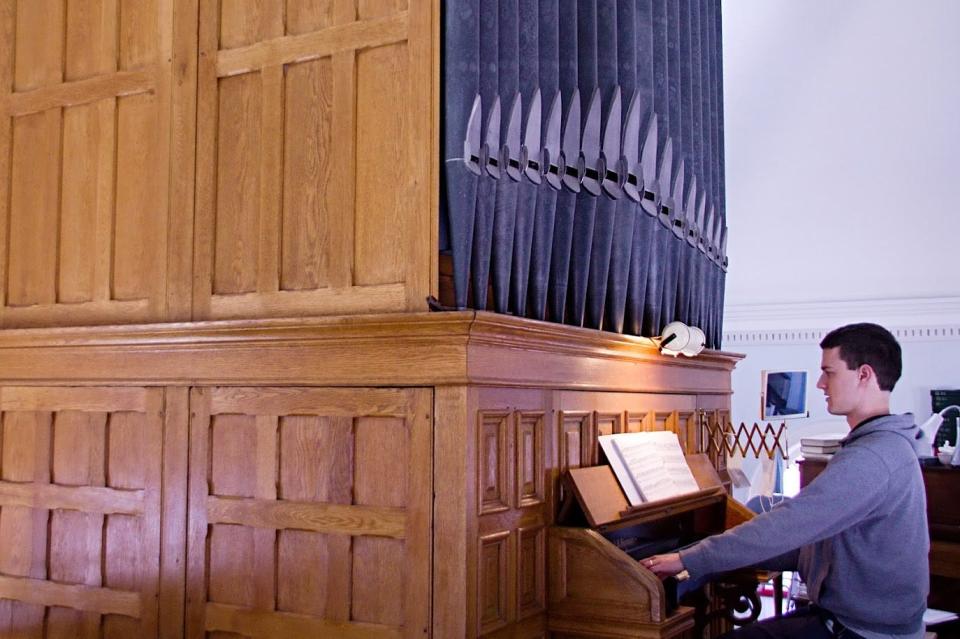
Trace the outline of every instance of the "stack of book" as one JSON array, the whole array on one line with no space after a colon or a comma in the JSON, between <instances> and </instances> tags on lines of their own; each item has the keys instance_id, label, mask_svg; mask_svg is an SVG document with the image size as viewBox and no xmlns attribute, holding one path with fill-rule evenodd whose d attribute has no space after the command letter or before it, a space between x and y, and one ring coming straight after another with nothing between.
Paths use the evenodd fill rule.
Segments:
<instances>
[{"instance_id":1,"label":"stack of book","mask_svg":"<svg viewBox=\"0 0 960 639\"><path fill-rule=\"evenodd\" d=\"M840 449L842 438L838 437L824 437L820 438L801 438L801 454L806 459L810 459L829 460L832 455Z\"/></svg>"}]
</instances>

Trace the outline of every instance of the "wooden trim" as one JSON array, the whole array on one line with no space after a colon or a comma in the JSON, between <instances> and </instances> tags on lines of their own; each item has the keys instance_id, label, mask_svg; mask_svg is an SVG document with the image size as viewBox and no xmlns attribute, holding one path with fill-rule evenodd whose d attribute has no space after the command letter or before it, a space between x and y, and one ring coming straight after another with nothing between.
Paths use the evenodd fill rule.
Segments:
<instances>
[{"instance_id":1,"label":"wooden trim","mask_svg":"<svg viewBox=\"0 0 960 639\"><path fill-rule=\"evenodd\" d=\"M507 385L516 387L730 396L730 371L740 356L710 351L691 361L660 356L649 340L492 314L465 311L446 313L411 313L334 317L0 331L0 382L16 384L70 381L71 385L96 384L138 385L151 384L299 385L351 386Z\"/></svg>"},{"instance_id":2,"label":"wooden trim","mask_svg":"<svg viewBox=\"0 0 960 639\"><path fill-rule=\"evenodd\" d=\"M10 197L12 181L12 141L13 125L12 120L3 109L0 113L0 308L5 307L7 302L8 241L10 210ZM5 102L9 100L13 88L15 39L16 35L16 12L17 4L13 2L0 3L0 101Z\"/></svg>"},{"instance_id":3,"label":"wooden trim","mask_svg":"<svg viewBox=\"0 0 960 639\"><path fill-rule=\"evenodd\" d=\"M102 487L80 486L63 486L51 484L20 483L0 481L0 505L5 507L12 506L51 510L56 509L78 510L86 513L140 515L144 514L144 490L120 490Z\"/></svg>"},{"instance_id":4,"label":"wooden trim","mask_svg":"<svg viewBox=\"0 0 960 639\"><path fill-rule=\"evenodd\" d=\"M141 388L101 388L97 389L61 387L27 387L5 386L0 391L0 411L48 411L71 410L90 412L114 412L119 411L146 412L149 402L148 393Z\"/></svg>"},{"instance_id":5,"label":"wooden trim","mask_svg":"<svg viewBox=\"0 0 960 639\"><path fill-rule=\"evenodd\" d=\"M279 417L272 415L255 415L256 440L255 467L254 471L256 476L255 490L256 502L268 504L276 504L278 479L278 439ZM257 609L270 610L275 609L277 596L275 589L277 554L277 530L271 526L258 528L253 531L254 591L254 603ZM208 520L211 512L209 504L212 498L208 498Z\"/></svg>"},{"instance_id":6,"label":"wooden trim","mask_svg":"<svg viewBox=\"0 0 960 639\"><path fill-rule=\"evenodd\" d=\"M476 569L467 557L474 544L468 544L468 520L475 518L472 506L476 497L473 492L475 460L472 455L463 454L464 442L473 441L474 419L468 419L467 388L463 386L437 388L434 393L434 474L433 601L434 605L432 632L433 637L465 637L467 626L468 602L469 572Z\"/></svg>"},{"instance_id":7,"label":"wooden trim","mask_svg":"<svg viewBox=\"0 0 960 639\"><path fill-rule=\"evenodd\" d=\"M152 320L150 301L146 299L122 301L117 301L102 297L91 302L43 304L25 307L2 307L2 322L4 327L26 328L62 324L94 324L141 322ZM96 295L109 297L110 277L109 262L113 260L110 245L104 244L98 247L97 261L102 265L98 270L96 277L105 278L96 281ZM111 220L102 217L101 221L105 225L112 224ZM102 198L113 198L112 194L103 193ZM107 206L106 202L100 201L97 208Z\"/></svg>"},{"instance_id":8,"label":"wooden trim","mask_svg":"<svg viewBox=\"0 0 960 639\"><path fill-rule=\"evenodd\" d=\"M153 321L165 320L168 288L168 264L171 221L171 176L173 157L173 89L175 69L173 65L174 47L174 0L157 0L157 21L158 45L156 68L157 119L155 123L156 133L156 157L160 178L151 178L159 182L156 191L158 200L156 209L162 212L162 223L155 226L152 232L156 248L150 243L144 244L144 250L156 251L155 272L148 274L145 284L148 288L150 316Z\"/></svg>"},{"instance_id":9,"label":"wooden trim","mask_svg":"<svg viewBox=\"0 0 960 639\"><path fill-rule=\"evenodd\" d=\"M195 184L193 239L192 299L192 318L210 318L212 287L214 228L216 214L218 141L217 134L219 111L219 85L215 67L218 53L218 37L220 26L219 1L203 0L199 7L196 125Z\"/></svg>"},{"instance_id":10,"label":"wooden trim","mask_svg":"<svg viewBox=\"0 0 960 639\"><path fill-rule=\"evenodd\" d=\"M312 502L281 501L262 499L243 499L208 496L206 502L208 524L238 524L256 528L275 529L294 529L339 534L381 536L403 539L406 533L407 518L405 510L400 508L331 504Z\"/></svg>"},{"instance_id":11,"label":"wooden trim","mask_svg":"<svg viewBox=\"0 0 960 639\"><path fill-rule=\"evenodd\" d=\"M282 211L283 156L284 84L284 70L282 66L268 66L261 73L261 143L260 166L259 241L257 265L257 295L279 291L279 259L280 249L278 240Z\"/></svg>"},{"instance_id":12,"label":"wooden trim","mask_svg":"<svg viewBox=\"0 0 960 639\"><path fill-rule=\"evenodd\" d=\"M332 288L349 290L354 281L355 259L355 233L357 176L356 172L357 138L356 124L357 118L357 72L356 48L349 46L332 54L332 103L330 143L337 159L331 163L330 184L337 186L328 192L330 236L329 281ZM334 19L336 26L301 37L317 37L326 32L366 23L356 22L356 0L335 0L333 4Z\"/></svg>"},{"instance_id":13,"label":"wooden trim","mask_svg":"<svg viewBox=\"0 0 960 639\"><path fill-rule=\"evenodd\" d=\"M88 586L61 584L39 579L21 578L5 576L0 576L0 599L9 599L29 604L63 607L103 614L114 614L137 618L141 616L141 598L140 593Z\"/></svg>"},{"instance_id":14,"label":"wooden trim","mask_svg":"<svg viewBox=\"0 0 960 639\"><path fill-rule=\"evenodd\" d=\"M163 419L164 393L163 389L148 389L145 394L146 398L145 416L143 428L144 447L142 464L144 469L145 487L143 494L143 513L141 533L141 545L144 555L141 560L144 566L143 573L144 577L139 586L144 604L142 615L141 629L146 637L158 636L159 616L158 606L160 583L162 505L163 475L164 426ZM181 510L180 518L184 517Z\"/></svg>"},{"instance_id":15,"label":"wooden trim","mask_svg":"<svg viewBox=\"0 0 960 639\"><path fill-rule=\"evenodd\" d=\"M8 117L16 117L46 110L95 102L107 98L127 96L156 92L157 76L156 71L120 71L113 73L22 92L10 93L3 101L2 110Z\"/></svg>"},{"instance_id":16,"label":"wooden trim","mask_svg":"<svg viewBox=\"0 0 960 639\"><path fill-rule=\"evenodd\" d=\"M272 639L276 637L283 637L287 639L312 639L316 637L334 636L346 639L401 639L403 635L400 628L369 623L353 622L335 622L291 613L268 611L261 611L225 604L211 603L206 605L205 624L201 630L231 632L253 637L257 639Z\"/></svg>"},{"instance_id":17,"label":"wooden trim","mask_svg":"<svg viewBox=\"0 0 960 639\"><path fill-rule=\"evenodd\" d=\"M309 291L292 291L260 292L232 295L213 295L210 301L210 317L220 319L228 319L254 316L269 317L278 317L294 315L314 315L334 312L359 314L391 311L403 308L405 284L386 284L357 287L328 288Z\"/></svg>"},{"instance_id":18,"label":"wooden trim","mask_svg":"<svg viewBox=\"0 0 960 639\"><path fill-rule=\"evenodd\" d=\"M266 40L244 47L220 51L216 57L216 73L219 78L255 71L270 66L277 66L329 56L341 52L382 46L406 40L408 36L408 15L406 11L386 18L364 21L354 21L302 35L287 36Z\"/></svg>"},{"instance_id":19,"label":"wooden trim","mask_svg":"<svg viewBox=\"0 0 960 639\"><path fill-rule=\"evenodd\" d=\"M408 130L407 153L408 170L412 171L403 204L411 213L412 223L407 232L408 243L412 251L407 263L407 311L426 311L426 296L439 296L439 254L437 250L439 233L439 194L440 122L439 107L440 31L439 27L440 7L436 0L415 2L411 4L408 47L409 73L408 102L410 109L406 125Z\"/></svg>"},{"instance_id":20,"label":"wooden trim","mask_svg":"<svg viewBox=\"0 0 960 639\"><path fill-rule=\"evenodd\" d=\"M435 453L433 449L434 422L433 389L414 389L408 391L413 407L409 422L409 460L405 544L405 582L408 586L403 594L404 626L409 636L428 636L432 615L431 604L434 591L432 580L435 568L432 544L434 540L433 526L434 466Z\"/></svg>"},{"instance_id":21,"label":"wooden trim","mask_svg":"<svg viewBox=\"0 0 960 639\"><path fill-rule=\"evenodd\" d=\"M351 389L299 387L281 388L247 388L221 387L210 389L210 414L234 413L263 414L279 416L314 410L319 406L323 406L323 415L332 417L379 416L407 416L413 410L409 393L398 389L364 389L362 395Z\"/></svg>"},{"instance_id":22,"label":"wooden trim","mask_svg":"<svg viewBox=\"0 0 960 639\"><path fill-rule=\"evenodd\" d=\"M186 603L185 637L189 639L205 639L205 609L207 596L206 549L208 534L207 507L208 487L207 479L208 467L208 444L210 421L208 388L194 388L190 390L189 459L187 527Z\"/></svg>"},{"instance_id":23,"label":"wooden trim","mask_svg":"<svg viewBox=\"0 0 960 639\"><path fill-rule=\"evenodd\" d=\"M166 319L172 321L191 320L192 304L193 235L194 231L197 145L198 61L198 26L199 13L198 0L175 0L173 16L173 50L171 66L171 83L169 163L169 202L167 232L167 262Z\"/></svg>"},{"instance_id":24,"label":"wooden trim","mask_svg":"<svg viewBox=\"0 0 960 639\"><path fill-rule=\"evenodd\" d=\"M170 388L165 391L163 438L162 486L160 558L160 587L158 607L159 625L159 636L163 639L180 639L183 635L183 622L185 611L186 557L186 524L187 500L189 391L185 388Z\"/></svg>"}]
</instances>

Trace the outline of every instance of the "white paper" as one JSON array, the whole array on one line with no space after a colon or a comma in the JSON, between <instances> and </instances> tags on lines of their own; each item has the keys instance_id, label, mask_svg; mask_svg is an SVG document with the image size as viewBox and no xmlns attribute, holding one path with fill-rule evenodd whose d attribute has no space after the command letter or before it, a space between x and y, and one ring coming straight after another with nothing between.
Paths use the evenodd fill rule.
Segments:
<instances>
[{"instance_id":1,"label":"white paper","mask_svg":"<svg viewBox=\"0 0 960 639\"><path fill-rule=\"evenodd\" d=\"M600 436L599 441L631 505L637 505L698 491L699 487L690 470L676 434L668 430Z\"/></svg>"},{"instance_id":2,"label":"white paper","mask_svg":"<svg viewBox=\"0 0 960 639\"><path fill-rule=\"evenodd\" d=\"M953 620L958 618L958 614L951 612L942 610L927 608L923 615L923 622L927 625L932 625Z\"/></svg>"}]
</instances>

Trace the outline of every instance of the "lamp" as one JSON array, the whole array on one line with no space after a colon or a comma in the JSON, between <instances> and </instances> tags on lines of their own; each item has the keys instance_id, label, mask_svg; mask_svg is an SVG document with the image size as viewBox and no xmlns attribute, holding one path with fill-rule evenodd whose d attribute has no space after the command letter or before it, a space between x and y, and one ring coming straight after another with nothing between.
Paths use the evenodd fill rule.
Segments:
<instances>
[{"instance_id":1,"label":"lamp","mask_svg":"<svg viewBox=\"0 0 960 639\"><path fill-rule=\"evenodd\" d=\"M691 327L679 321L675 321L667 324L664 328L659 339L654 338L660 349L661 354L668 355L675 357L680 354L690 357L694 357L704 349L705 343L705 333L697 327Z\"/></svg>"},{"instance_id":2,"label":"lamp","mask_svg":"<svg viewBox=\"0 0 960 639\"><path fill-rule=\"evenodd\" d=\"M926 446L926 451L930 451L935 441L937 432L944 421L944 414L950 410L955 409L960 413L960 406L955 405L951 405L934 414L920 426L914 444L915 449L919 456L924 450ZM955 452L950 465L960 465L960 454ZM960 445L955 449L960 452Z\"/></svg>"}]
</instances>

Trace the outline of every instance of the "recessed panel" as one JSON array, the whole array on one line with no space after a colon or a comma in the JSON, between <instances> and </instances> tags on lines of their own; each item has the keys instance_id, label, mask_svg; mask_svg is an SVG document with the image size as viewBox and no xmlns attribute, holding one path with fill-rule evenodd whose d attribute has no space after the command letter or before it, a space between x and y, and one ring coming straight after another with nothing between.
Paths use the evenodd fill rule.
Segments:
<instances>
[{"instance_id":1,"label":"recessed panel","mask_svg":"<svg viewBox=\"0 0 960 639\"><path fill-rule=\"evenodd\" d=\"M480 515L508 509L510 505L509 501L508 468L510 464L507 447L508 413L480 413L478 433L479 438L478 447L479 458L478 465Z\"/></svg>"}]
</instances>

